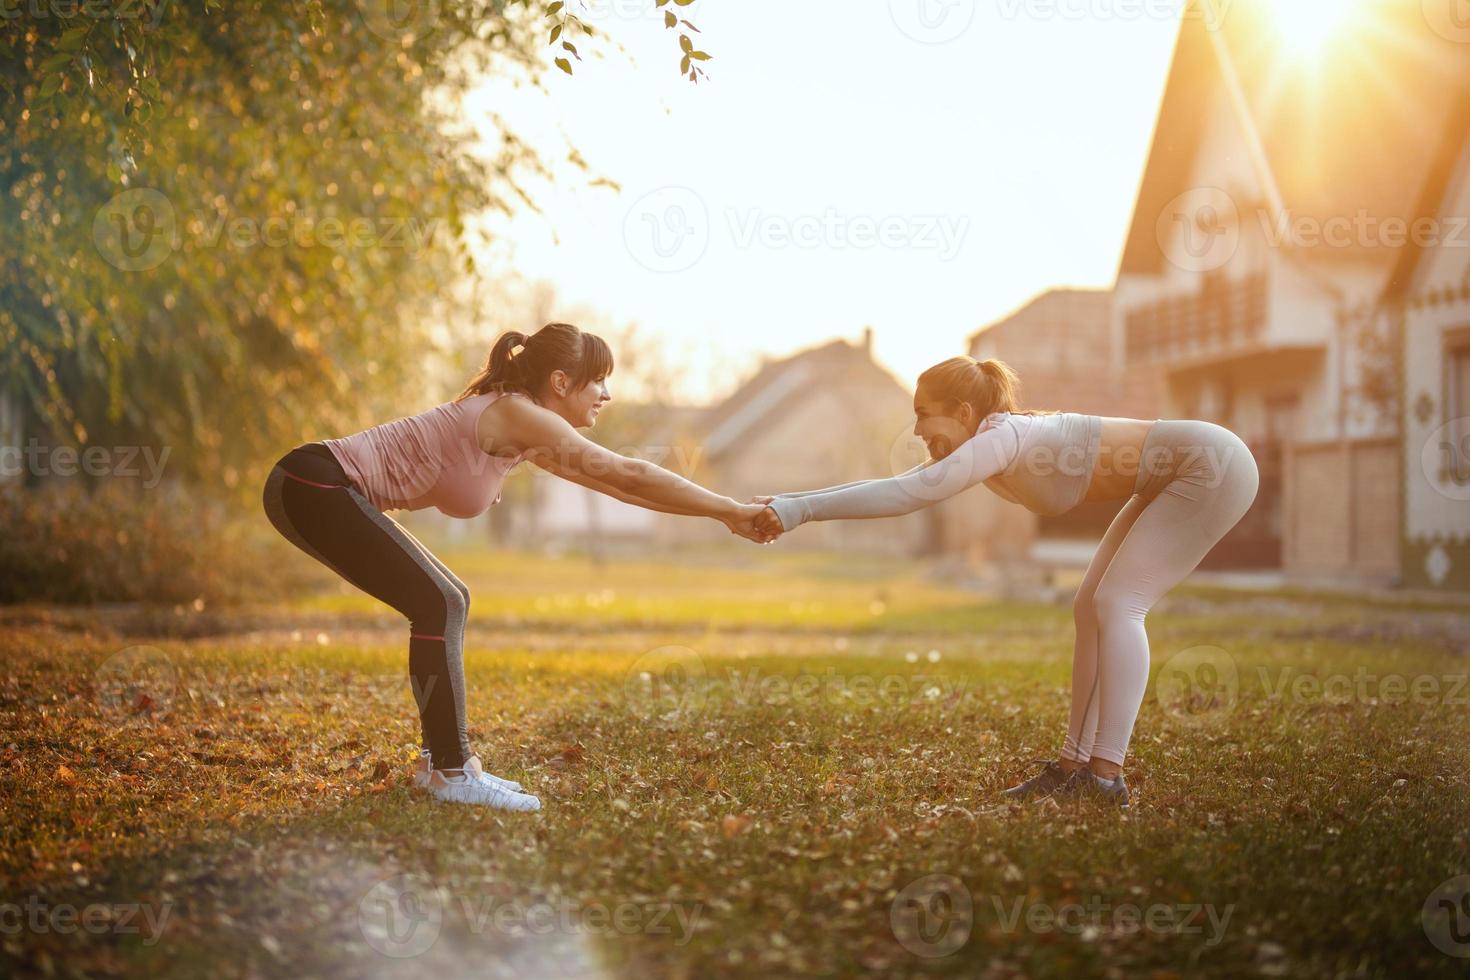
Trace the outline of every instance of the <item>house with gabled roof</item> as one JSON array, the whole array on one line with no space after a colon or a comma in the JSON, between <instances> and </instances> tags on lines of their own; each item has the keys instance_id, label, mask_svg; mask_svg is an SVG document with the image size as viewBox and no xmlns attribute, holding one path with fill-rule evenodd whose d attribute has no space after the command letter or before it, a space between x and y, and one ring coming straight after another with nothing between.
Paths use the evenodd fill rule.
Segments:
<instances>
[{"instance_id":1,"label":"house with gabled roof","mask_svg":"<svg viewBox=\"0 0 1470 980\"><path fill-rule=\"evenodd\" d=\"M1261 491L1253 509L1205 563L1278 567L1297 578L1339 578L1391 582L1400 579L1400 524L1404 511L1399 413L1369 395L1380 364L1361 335L1388 288L1415 220L1455 92L1470 86L1470 48L1433 31L1418 4L1361 0L1357 28L1331 41L1316 59L1305 58L1272 22L1272 3L1235 0L1215 18L1196 0L1184 16L1115 286L1113 326L1125 364L1158 366L1165 372L1168 416L1205 419L1229 426L1250 444L1262 471Z\"/></svg>"},{"instance_id":2,"label":"house with gabled roof","mask_svg":"<svg viewBox=\"0 0 1470 980\"><path fill-rule=\"evenodd\" d=\"M870 328L857 344L841 338L800 351L788 357L766 360L751 378L695 422L691 436L708 484L740 500L756 495L815 488L894 474L911 466L908 433L913 424L911 394L872 357ZM819 522L803 528L789 541L804 548L915 553L928 546L935 533L931 515L922 512L892 521Z\"/></svg>"}]
</instances>

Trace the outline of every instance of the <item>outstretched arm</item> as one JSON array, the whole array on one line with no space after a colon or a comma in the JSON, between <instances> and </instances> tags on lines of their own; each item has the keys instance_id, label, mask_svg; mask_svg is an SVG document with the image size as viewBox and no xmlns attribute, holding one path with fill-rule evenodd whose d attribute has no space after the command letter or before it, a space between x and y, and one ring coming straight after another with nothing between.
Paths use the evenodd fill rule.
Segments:
<instances>
[{"instance_id":1,"label":"outstretched arm","mask_svg":"<svg viewBox=\"0 0 1470 980\"><path fill-rule=\"evenodd\" d=\"M755 505L743 505L730 498L714 493L670 471L649 462L615 453L583 437L562 417L524 398L503 398L496 408L501 411L501 441L525 454L525 458L555 474L637 505L682 515L710 517L724 522L734 533L762 542L770 536L756 532L753 521L762 509Z\"/></svg>"},{"instance_id":2,"label":"outstretched arm","mask_svg":"<svg viewBox=\"0 0 1470 980\"><path fill-rule=\"evenodd\" d=\"M787 492L776 495L780 497L789 498L802 497L809 496L851 488L852 487L859 486L872 481L870 480L861 480L826 488L812 490Z\"/></svg>"},{"instance_id":3,"label":"outstretched arm","mask_svg":"<svg viewBox=\"0 0 1470 980\"><path fill-rule=\"evenodd\" d=\"M868 484L878 482L876 479L870 479L851 482L826 488L804 491L786 492L774 496L781 498L801 498L843 490ZM899 475L903 476L914 473L933 462L933 460L928 460Z\"/></svg>"},{"instance_id":4,"label":"outstretched arm","mask_svg":"<svg viewBox=\"0 0 1470 980\"><path fill-rule=\"evenodd\" d=\"M1018 455L1020 438L1016 425L1008 420L976 435L942 460L930 463L893 478L863 482L856 486L800 496L778 495L769 506L786 532L810 520L861 519L901 516L951 497L1003 471Z\"/></svg>"},{"instance_id":5,"label":"outstretched arm","mask_svg":"<svg viewBox=\"0 0 1470 980\"><path fill-rule=\"evenodd\" d=\"M545 457L533 461L545 470L559 477L626 503L654 511L682 516L707 516L704 512L685 507L662 504L623 491L610 484L560 464L552 457Z\"/></svg>"}]
</instances>

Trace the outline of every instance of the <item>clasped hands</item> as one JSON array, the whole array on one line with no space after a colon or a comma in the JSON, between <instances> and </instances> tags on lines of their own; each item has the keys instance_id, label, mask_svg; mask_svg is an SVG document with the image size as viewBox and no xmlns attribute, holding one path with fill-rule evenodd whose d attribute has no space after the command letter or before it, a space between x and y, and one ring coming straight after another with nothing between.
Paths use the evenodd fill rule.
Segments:
<instances>
[{"instance_id":1,"label":"clasped hands","mask_svg":"<svg viewBox=\"0 0 1470 980\"><path fill-rule=\"evenodd\" d=\"M760 544L768 544L774 541L785 532L775 511L768 506L774 498L770 496L756 496L745 504L737 504L733 512L723 519L733 533Z\"/></svg>"}]
</instances>

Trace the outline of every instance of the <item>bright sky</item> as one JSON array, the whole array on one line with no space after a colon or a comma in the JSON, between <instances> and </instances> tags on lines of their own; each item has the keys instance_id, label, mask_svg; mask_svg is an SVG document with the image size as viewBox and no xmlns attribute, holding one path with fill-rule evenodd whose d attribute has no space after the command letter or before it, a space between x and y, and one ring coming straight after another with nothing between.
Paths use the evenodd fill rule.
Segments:
<instances>
[{"instance_id":1,"label":"bright sky","mask_svg":"<svg viewBox=\"0 0 1470 980\"><path fill-rule=\"evenodd\" d=\"M677 76L677 36L664 28L651 0L588 0L586 19L625 46L632 56L580 62L575 77L547 73L552 98L498 84L465 105L471 116L493 104L536 146L574 145L599 173L621 184L621 194L570 175L539 196L545 215L522 214L507 229L520 275L554 282L567 306L596 308L614 323L634 322L667 341L690 370L683 396L698 403L724 395L750 372L762 352L780 356L836 336L855 338L871 323L877 357L908 385L929 364L963 351L967 335L1051 286L1111 286L1153 127L1184 0L700 0L680 11L701 29L696 42L712 54L708 79L695 86Z\"/></svg>"}]
</instances>

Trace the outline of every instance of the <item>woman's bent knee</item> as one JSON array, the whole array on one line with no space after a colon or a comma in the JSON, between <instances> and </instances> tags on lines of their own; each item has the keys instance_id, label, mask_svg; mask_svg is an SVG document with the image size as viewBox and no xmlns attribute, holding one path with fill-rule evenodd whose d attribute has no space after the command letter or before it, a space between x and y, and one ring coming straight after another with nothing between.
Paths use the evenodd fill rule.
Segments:
<instances>
[{"instance_id":1,"label":"woman's bent knee","mask_svg":"<svg viewBox=\"0 0 1470 980\"><path fill-rule=\"evenodd\" d=\"M468 590L462 591L455 589L445 594L446 608L446 619L451 622L457 622L462 624L467 620L468 606Z\"/></svg>"},{"instance_id":2,"label":"woman's bent knee","mask_svg":"<svg viewBox=\"0 0 1470 980\"><path fill-rule=\"evenodd\" d=\"M1123 586L1111 586L1104 582L1093 595L1093 615L1098 623L1105 627L1111 623L1116 623L1131 619L1142 621L1148 612L1148 607L1134 590Z\"/></svg>"}]
</instances>

